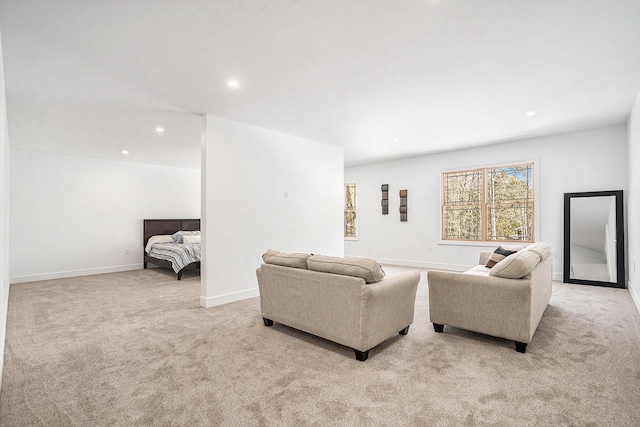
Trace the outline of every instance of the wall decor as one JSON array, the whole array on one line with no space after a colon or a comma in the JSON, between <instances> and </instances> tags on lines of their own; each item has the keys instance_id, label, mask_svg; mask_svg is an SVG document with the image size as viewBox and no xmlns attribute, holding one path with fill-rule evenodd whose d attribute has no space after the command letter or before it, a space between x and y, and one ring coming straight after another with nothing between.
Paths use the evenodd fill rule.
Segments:
<instances>
[{"instance_id":1,"label":"wall decor","mask_svg":"<svg viewBox=\"0 0 640 427\"><path fill-rule=\"evenodd\" d=\"M381 187L382 196L381 200L382 212L383 216L388 214L388 184L382 184Z\"/></svg>"},{"instance_id":2,"label":"wall decor","mask_svg":"<svg viewBox=\"0 0 640 427\"><path fill-rule=\"evenodd\" d=\"M407 191L405 188L404 190L400 190L399 194L400 196L400 206L399 210L400 214L400 221L402 222L406 222L407 220Z\"/></svg>"}]
</instances>

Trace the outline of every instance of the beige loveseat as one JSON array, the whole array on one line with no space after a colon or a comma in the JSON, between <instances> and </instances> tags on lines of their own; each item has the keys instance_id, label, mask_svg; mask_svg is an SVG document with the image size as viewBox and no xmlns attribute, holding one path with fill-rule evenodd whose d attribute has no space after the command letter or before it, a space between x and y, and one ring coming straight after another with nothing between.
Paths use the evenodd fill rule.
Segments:
<instances>
[{"instance_id":1,"label":"beige loveseat","mask_svg":"<svg viewBox=\"0 0 640 427\"><path fill-rule=\"evenodd\" d=\"M552 262L549 245L539 241L503 259L490 268L485 266L492 255L492 252L482 252L479 265L464 273L439 271L428 271L430 319L436 332L442 332L445 324L455 327L515 341L515 347L518 352L524 353L533 336L550 299L552 290Z\"/></svg>"},{"instance_id":2,"label":"beige loveseat","mask_svg":"<svg viewBox=\"0 0 640 427\"><path fill-rule=\"evenodd\" d=\"M367 359L370 350L396 333L405 335L413 321L417 286L420 279L420 272L412 271L384 278L384 273L378 263L372 260L359 258L349 259L297 253L287 254L271 250L263 255L264 263L256 270L259 288L262 317L266 326L272 326L274 321L352 348L358 360L363 361Z\"/></svg>"}]
</instances>

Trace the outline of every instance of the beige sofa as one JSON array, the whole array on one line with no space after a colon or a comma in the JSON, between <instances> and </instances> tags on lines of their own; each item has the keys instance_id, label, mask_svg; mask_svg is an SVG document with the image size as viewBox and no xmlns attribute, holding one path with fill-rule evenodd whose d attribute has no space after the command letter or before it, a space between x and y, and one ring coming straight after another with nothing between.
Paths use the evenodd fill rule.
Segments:
<instances>
[{"instance_id":1,"label":"beige sofa","mask_svg":"<svg viewBox=\"0 0 640 427\"><path fill-rule=\"evenodd\" d=\"M385 278L384 273L376 261L365 259L348 259L305 254L286 254L271 250L263 255L264 263L256 271L259 288L262 317L266 326L272 326L274 321L338 343L353 349L358 360L363 361L367 359L370 350L396 333L405 335L413 321L417 286L420 279L420 272L412 271Z\"/></svg>"},{"instance_id":2,"label":"beige sofa","mask_svg":"<svg viewBox=\"0 0 640 427\"><path fill-rule=\"evenodd\" d=\"M442 332L445 324L455 327L515 341L515 347L518 352L525 353L527 344L531 342L533 336L550 299L552 290L552 262L549 245L541 242L531 245L503 259L489 269L485 265L493 253L489 252L481 253L479 265L464 273L439 271L428 271L430 319L436 332Z\"/></svg>"}]
</instances>

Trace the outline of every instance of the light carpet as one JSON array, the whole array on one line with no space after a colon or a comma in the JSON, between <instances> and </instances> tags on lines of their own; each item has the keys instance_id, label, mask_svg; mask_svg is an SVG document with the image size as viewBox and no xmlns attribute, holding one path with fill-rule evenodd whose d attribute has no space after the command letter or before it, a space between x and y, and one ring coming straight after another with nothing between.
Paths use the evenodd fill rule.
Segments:
<instances>
[{"instance_id":1,"label":"light carpet","mask_svg":"<svg viewBox=\"0 0 640 427\"><path fill-rule=\"evenodd\" d=\"M11 285L3 385L0 395L0 426L133 426L156 425L212 426L592 426L640 426L640 317L627 291L554 282L551 302L525 355L515 352L513 342L447 327L443 334L436 334L429 322L427 285L424 270L418 292L415 321L406 336L397 335L372 350L367 362L358 362L350 349L278 324L268 328L262 324L258 297L209 309L199 307L200 279L191 275L179 282L166 270L154 269ZM385 267L389 275L406 269Z\"/></svg>"}]
</instances>

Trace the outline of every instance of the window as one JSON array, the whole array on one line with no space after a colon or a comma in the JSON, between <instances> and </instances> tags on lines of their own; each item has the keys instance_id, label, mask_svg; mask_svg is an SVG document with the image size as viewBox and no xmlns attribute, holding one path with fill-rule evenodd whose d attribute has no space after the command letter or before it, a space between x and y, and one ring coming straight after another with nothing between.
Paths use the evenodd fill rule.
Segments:
<instances>
[{"instance_id":1,"label":"window","mask_svg":"<svg viewBox=\"0 0 640 427\"><path fill-rule=\"evenodd\" d=\"M345 193L344 222L344 237L347 239L357 239L356 206L356 183L344 183Z\"/></svg>"},{"instance_id":2,"label":"window","mask_svg":"<svg viewBox=\"0 0 640 427\"><path fill-rule=\"evenodd\" d=\"M503 166L442 173L442 239L461 241L513 241L532 242L534 237L533 163L519 165Z\"/></svg>"}]
</instances>

